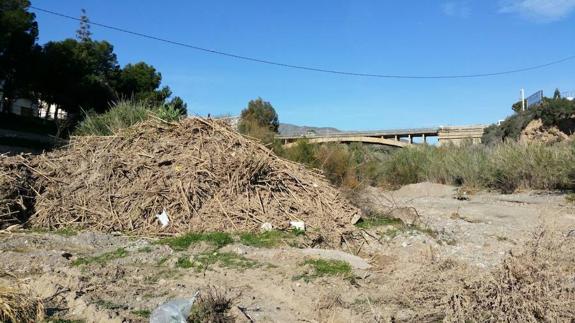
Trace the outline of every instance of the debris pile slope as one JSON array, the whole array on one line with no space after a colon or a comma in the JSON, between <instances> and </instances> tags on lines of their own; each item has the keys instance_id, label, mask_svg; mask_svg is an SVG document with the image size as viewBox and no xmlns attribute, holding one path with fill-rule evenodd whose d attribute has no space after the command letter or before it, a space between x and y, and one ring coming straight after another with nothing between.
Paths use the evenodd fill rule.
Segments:
<instances>
[{"instance_id":1,"label":"debris pile slope","mask_svg":"<svg viewBox=\"0 0 575 323\"><path fill-rule=\"evenodd\" d=\"M337 243L342 233L352 229L351 219L359 211L353 207L320 175L300 165L279 158L263 146L238 134L223 122L209 119L190 118L174 124L152 120L126 129L112 136L96 136L74 137L67 148L35 157L31 165L41 190L35 201L35 214L30 220L31 225L53 229L61 227L86 228L109 232L118 231L148 235L175 234L188 231L255 231L268 221L274 228L287 229L290 221L304 221L311 231L320 233L329 240ZM170 222L164 229L156 217L165 209Z\"/></svg>"},{"instance_id":2,"label":"debris pile slope","mask_svg":"<svg viewBox=\"0 0 575 323\"><path fill-rule=\"evenodd\" d=\"M0 155L0 229L23 222L30 215L33 208L33 202L35 194L33 190L33 176L30 170L25 167L25 163L21 163L26 159L22 156L9 157L4 155Z\"/></svg>"},{"instance_id":3,"label":"debris pile slope","mask_svg":"<svg viewBox=\"0 0 575 323\"><path fill-rule=\"evenodd\" d=\"M0 285L0 322L20 322L25 323L42 322L44 317L44 307L41 301L32 297L28 294L22 291L20 287L17 288Z\"/></svg>"}]
</instances>

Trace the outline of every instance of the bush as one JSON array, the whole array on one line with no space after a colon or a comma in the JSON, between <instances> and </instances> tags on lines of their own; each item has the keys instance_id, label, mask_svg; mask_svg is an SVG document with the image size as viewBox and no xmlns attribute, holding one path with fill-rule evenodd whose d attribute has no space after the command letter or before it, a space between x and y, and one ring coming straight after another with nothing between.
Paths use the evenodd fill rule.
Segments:
<instances>
[{"instance_id":1,"label":"bush","mask_svg":"<svg viewBox=\"0 0 575 323\"><path fill-rule=\"evenodd\" d=\"M381 158L376 150L367 145L357 144L347 145L334 143L319 145L310 144L307 140L302 139L293 146L289 148L284 149L282 156L293 161L305 164L310 167L322 170L331 183L335 185L350 189L360 188L364 185L378 185L381 181L382 177Z\"/></svg>"},{"instance_id":2,"label":"bush","mask_svg":"<svg viewBox=\"0 0 575 323\"><path fill-rule=\"evenodd\" d=\"M167 105L158 107L152 106L144 101L120 101L105 113L101 114L96 114L93 112L86 113L83 121L77 127L75 133L77 135L84 136L88 135L105 136L112 135L118 131L144 121L153 116L157 117L165 121L178 121L182 116L181 111L171 106Z\"/></svg>"},{"instance_id":3,"label":"bush","mask_svg":"<svg viewBox=\"0 0 575 323\"><path fill-rule=\"evenodd\" d=\"M549 99L545 98L542 104L532 107L524 111L520 111L504 120L499 126L493 125L485 129L482 142L489 145L498 143L507 140L518 140L521 132L532 120L541 119L544 125L548 127L553 126L558 126L562 131L561 126L565 120L572 119L575 112L575 101L571 101L564 99Z\"/></svg>"},{"instance_id":4,"label":"bush","mask_svg":"<svg viewBox=\"0 0 575 323\"><path fill-rule=\"evenodd\" d=\"M389 155L383 161L384 182L393 186L397 186L425 181L430 181L444 184L459 185L476 188L487 188L509 193L519 189L570 189L574 187L575 165L575 145L566 143L548 146L544 144L534 143L525 144L514 142L507 142L491 146L478 145L446 146L442 147L426 146L418 146L405 148Z\"/></svg>"}]
</instances>

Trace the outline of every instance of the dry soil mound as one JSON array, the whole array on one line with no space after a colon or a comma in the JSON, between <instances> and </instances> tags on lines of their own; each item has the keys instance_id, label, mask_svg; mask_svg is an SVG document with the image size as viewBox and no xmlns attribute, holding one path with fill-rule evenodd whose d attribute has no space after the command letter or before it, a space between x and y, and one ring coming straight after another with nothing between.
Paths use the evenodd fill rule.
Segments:
<instances>
[{"instance_id":1,"label":"dry soil mound","mask_svg":"<svg viewBox=\"0 0 575 323\"><path fill-rule=\"evenodd\" d=\"M565 133L560 129L557 126L545 127L541 119L535 119L530 122L522 131L520 135L520 142L532 142L553 143L560 142L568 139L569 135Z\"/></svg>"},{"instance_id":2,"label":"dry soil mound","mask_svg":"<svg viewBox=\"0 0 575 323\"><path fill-rule=\"evenodd\" d=\"M223 122L208 119L190 118L176 124L167 124L155 120L129 128L113 136L100 137L96 136L72 138L67 148L35 157L28 163L36 177L36 183L41 189L35 200L35 215L30 218L31 225L48 228L71 227L149 235L175 234L190 231L257 231L263 223L268 222L278 229L288 228L290 221L305 221L308 231L320 233L331 242L337 243L341 234L352 229L351 220L358 210L348 204L322 176L299 165L280 159L263 146L238 134ZM167 212L170 222L164 229L155 216L163 211Z\"/></svg>"}]
</instances>

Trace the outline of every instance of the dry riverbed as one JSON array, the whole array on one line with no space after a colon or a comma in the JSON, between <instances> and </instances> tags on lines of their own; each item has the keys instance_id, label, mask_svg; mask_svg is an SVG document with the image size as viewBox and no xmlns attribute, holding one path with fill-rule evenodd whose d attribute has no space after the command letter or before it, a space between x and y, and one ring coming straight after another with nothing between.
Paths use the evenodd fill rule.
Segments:
<instances>
[{"instance_id":1,"label":"dry riverbed","mask_svg":"<svg viewBox=\"0 0 575 323\"><path fill-rule=\"evenodd\" d=\"M389 214L403 222L378 217L358 223L363 241L348 248L343 244L343 251L302 248L300 233L285 233L273 232L262 235L190 235L185 239L157 240L91 232L43 232L20 230L0 233L0 279L12 284L18 284L44 300L48 315L54 322L146 322L151 311L167 299L191 297L198 290L202 292L214 287L232 300L231 314L240 322L370 322L432 320L435 316L423 305L411 304L412 300L418 299L423 283L415 278L431 273L430 268L446 274L427 278L448 281L460 272L451 269L457 266L476 273L486 272L498 266L509 253L519 249L543 226L566 233L575 228L575 208L561 193L527 192L510 195L482 192L468 195L449 186L423 183L407 186L393 193L371 188L362 195L374 214Z\"/></svg>"}]
</instances>

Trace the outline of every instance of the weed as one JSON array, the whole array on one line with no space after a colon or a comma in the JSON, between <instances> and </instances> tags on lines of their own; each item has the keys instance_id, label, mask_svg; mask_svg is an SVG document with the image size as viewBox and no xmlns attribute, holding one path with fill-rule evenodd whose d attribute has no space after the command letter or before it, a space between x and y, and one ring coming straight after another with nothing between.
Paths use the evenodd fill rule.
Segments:
<instances>
[{"instance_id":1,"label":"weed","mask_svg":"<svg viewBox=\"0 0 575 323\"><path fill-rule=\"evenodd\" d=\"M112 310L115 310L120 309L124 306L108 301L102 300L97 300L94 304L101 308Z\"/></svg>"},{"instance_id":2,"label":"weed","mask_svg":"<svg viewBox=\"0 0 575 323\"><path fill-rule=\"evenodd\" d=\"M240 242L245 245L250 246L268 248L274 247L279 245L283 242L287 240L291 240L306 233L302 230L293 230L288 232L275 230L258 233L245 233L240 235Z\"/></svg>"},{"instance_id":3,"label":"weed","mask_svg":"<svg viewBox=\"0 0 575 323\"><path fill-rule=\"evenodd\" d=\"M575 204L575 193L570 193L565 196L566 203L567 202L573 204Z\"/></svg>"},{"instance_id":4,"label":"weed","mask_svg":"<svg viewBox=\"0 0 575 323\"><path fill-rule=\"evenodd\" d=\"M235 322L235 319L228 313L232 306L232 300L223 293L212 288L201 293L193 307L188 318L188 322L197 323L209 322L216 323L220 323Z\"/></svg>"},{"instance_id":5,"label":"weed","mask_svg":"<svg viewBox=\"0 0 575 323\"><path fill-rule=\"evenodd\" d=\"M156 266L160 267L161 266L165 264L170 257L168 256L166 256L161 258L156 262Z\"/></svg>"},{"instance_id":6,"label":"weed","mask_svg":"<svg viewBox=\"0 0 575 323\"><path fill-rule=\"evenodd\" d=\"M69 237L74 236L78 234L78 232L70 228L62 228L55 230L54 233L55 234L66 237Z\"/></svg>"},{"instance_id":7,"label":"weed","mask_svg":"<svg viewBox=\"0 0 575 323\"><path fill-rule=\"evenodd\" d=\"M193 264L187 256L183 256L178 259L175 265L176 267L181 268L189 268L193 267Z\"/></svg>"},{"instance_id":8,"label":"weed","mask_svg":"<svg viewBox=\"0 0 575 323\"><path fill-rule=\"evenodd\" d=\"M339 276L343 277L347 279L352 278L352 269L350 264L344 261L336 260L314 259L309 259L305 261L299 265L312 267L311 268L313 272L309 273L306 273L296 276L292 279L297 280L302 279L307 282L313 279L326 276Z\"/></svg>"},{"instance_id":9,"label":"weed","mask_svg":"<svg viewBox=\"0 0 575 323\"><path fill-rule=\"evenodd\" d=\"M119 248L114 251L105 253L100 255L92 257L85 257L79 258L71 263L73 266L88 265L88 264L97 263L102 264L112 260L127 257L128 253L125 249Z\"/></svg>"},{"instance_id":10,"label":"weed","mask_svg":"<svg viewBox=\"0 0 575 323\"><path fill-rule=\"evenodd\" d=\"M141 309L139 310L133 310L131 313L134 315L144 318L149 318L151 314L151 310Z\"/></svg>"},{"instance_id":11,"label":"weed","mask_svg":"<svg viewBox=\"0 0 575 323\"><path fill-rule=\"evenodd\" d=\"M161 271L155 272L148 276L144 276L144 282L147 284L156 284L160 279L165 278L170 279L174 279L182 275L181 274L177 269L162 269Z\"/></svg>"},{"instance_id":12,"label":"weed","mask_svg":"<svg viewBox=\"0 0 575 323\"><path fill-rule=\"evenodd\" d=\"M146 246L141 248L140 248L136 251L144 253L149 253L153 250L152 247L148 246Z\"/></svg>"},{"instance_id":13,"label":"weed","mask_svg":"<svg viewBox=\"0 0 575 323\"><path fill-rule=\"evenodd\" d=\"M367 229L375 227L386 226L403 226L403 224L402 220L394 218L392 218L384 216L371 216L364 219L363 219L356 224L356 226L363 229Z\"/></svg>"},{"instance_id":14,"label":"weed","mask_svg":"<svg viewBox=\"0 0 575 323\"><path fill-rule=\"evenodd\" d=\"M133 125L144 121L154 116L166 121L176 121L181 117L181 113L173 107L162 106L158 107L152 105L144 101L120 101L103 114L97 114L89 112L85 113L84 120L76 127L75 135L85 135L108 136Z\"/></svg>"},{"instance_id":15,"label":"weed","mask_svg":"<svg viewBox=\"0 0 575 323\"><path fill-rule=\"evenodd\" d=\"M220 232L214 232L210 233L189 233L181 236L166 238L160 240L155 243L169 245L173 250L177 251L181 251L186 250L193 244L201 242L206 242L215 246L215 247L220 248L228 244L233 243L233 239L228 233Z\"/></svg>"},{"instance_id":16,"label":"weed","mask_svg":"<svg viewBox=\"0 0 575 323\"><path fill-rule=\"evenodd\" d=\"M225 252L221 253L216 251L211 251L207 252L201 253L193 257L193 267L198 271L206 270L212 265L216 264L222 267L227 268L241 270L252 268L259 266L258 262L251 260L234 253L229 252Z\"/></svg>"}]
</instances>

